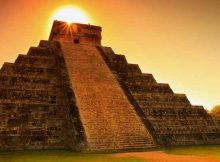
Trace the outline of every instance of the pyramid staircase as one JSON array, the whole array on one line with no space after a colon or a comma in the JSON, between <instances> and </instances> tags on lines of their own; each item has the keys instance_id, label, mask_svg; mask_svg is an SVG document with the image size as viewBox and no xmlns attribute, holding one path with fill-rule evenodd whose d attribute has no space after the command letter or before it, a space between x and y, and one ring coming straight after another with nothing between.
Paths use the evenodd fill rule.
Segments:
<instances>
[{"instance_id":1,"label":"pyramid staircase","mask_svg":"<svg viewBox=\"0 0 220 162\"><path fill-rule=\"evenodd\" d=\"M74 44L68 41L62 41L61 46L66 63L72 85L76 98L76 103L79 108L81 118L87 139L89 150L112 150L117 149L122 150L146 148L151 148L155 147L154 141L130 103L116 79L109 69L96 46L86 44Z\"/></svg>"}]
</instances>

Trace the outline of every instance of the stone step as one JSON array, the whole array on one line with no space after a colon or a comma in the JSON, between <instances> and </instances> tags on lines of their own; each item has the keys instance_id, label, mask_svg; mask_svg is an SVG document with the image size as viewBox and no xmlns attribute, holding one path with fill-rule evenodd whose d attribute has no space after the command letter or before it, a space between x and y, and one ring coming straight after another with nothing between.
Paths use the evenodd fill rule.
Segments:
<instances>
[{"instance_id":1,"label":"stone step","mask_svg":"<svg viewBox=\"0 0 220 162\"><path fill-rule=\"evenodd\" d=\"M102 49L104 53L108 56L113 57L117 57L115 53L111 47L107 47L101 46L100 49L101 47L101 51Z\"/></svg>"},{"instance_id":2,"label":"stone step","mask_svg":"<svg viewBox=\"0 0 220 162\"><path fill-rule=\"evenodd\" d=\"M19 83L21 84L14 84L12 87L11 84L1 84L1 83L0 81L1 86L0 84L0 89L11 90L39 90L37 91L41 90L45 90L49 91L53 90L54 91L58 91L60 88L58 84L52 84L40 82L36 82L23 84Z\"/></svg>"},{"instance_id":3,"label":"stone step","mask_svg":"<svg viewBox=\"0 0 220 162\"><path fill-rule=\"evenodd\" d=\"M129 87L128 85L128 89L133 93L158 93L165 94L169 93L173 94L173 92L168 84L164 84L158 83L159 84L154 84L138 85L133 85Z\"/></svg>"},{"instance_id":4,"label":"stone step","mask_svg":"<svg viewBox=\"0 0 220 162\"><path fill-rule=\"evenodd\" d=\"M0 90L3 93L7 91L10 93L19 92L17 93L23 92L21 93L32 94L36 94L40 93L51 94L59 93L58 90L59 89L56 89L52 88L54 89L48 88L49 89L40 87L36 88L29 88L27 87L23 89L19 87L18 88L16 87L10 86L12 87L1 87Z\"/></svg>"},{"instance_id":5,"label":"stone step","mask_svg":"<svg viewBox=\"0 0 220 162\"><path fill-rule=\"evenodd\" d=\"M130 142L132 143L125 143L121 144L122 146L126 147L135 148L139 148L137 147L142 148L155 147L155 145L154 144L144 143L134 143Z\"/></svg>"},{"instance_id":6,"label":"stone step","mask_svg":"<svg viewBox=\"0 0 220 162\"><path fill-rule=\"evenodd\" d=\"M56 68L39 67L29 66L21 66L10 63L4 63L2 68L0 72L0 75L18 76L34 76L32 75L39 76L45 75L48 76L53 76L58 74L56 73L58 73Z\"/></svg>"},{"instance_id":7,"label":"stone step","mask_svg":"<svg viewBox=\"0 0 220 162\"><path fill-rule=\"evenodd\" d=\"M45 104L45 102L31 102L27 101L29 102L22 101L18 101L4 100L0 100L0 106L6 106L8 108L14 105L22 106L26 107L24 106L30 106L30 108L37 106L37 107L39 106L43 108L45 107L45 110L48 106L57 107L55 106L63 107L64 105L57 103L56 104L48 103Z\"/></svg>"},{"instance_id":8,"label":"stone step","mask_svg":"<svg viewBox=\"0 0 220 162\"><path fill-rule=\"evenodd\" d=\"M184 123L186 125L191 125L191 123L195 123L197 125L198 123L198 125L202 123L207 123L204 125L213 125L215 122L211 119L213 118L209 118L203 117L197 114L193 115L190 115L193 117L188 116L185 118L178 117L175 119L170 118L169 120L165 119L156 118L152 119L149 119L153 122L155 121L159 123L164 123L168 122L169 124L169 122L174 124L175 123Z\"/></svg>"},{"instance_id":9,"label":"stone step","mask_svg":"<svg viewBox=\"0 0 220 162\"><path fill-rule=\"evenodd\" d=\"M153 143L142 142L132 141L114 141L110 142L106 142L104 145L102 142L98 143L99 142L95 143L91 143L90 145L94 147L95 146L117 146L115 145L120 146L124 146L128 145L126 146L140 147L155 146Z\"/></svg>"},{"instance_id":10,"label":"stone step","mask_svg":"<svg viewBox=\"0 0 220 162\"><path fill-rule=\"evenodd\" d=\"M122 75L131 74L138 75L136 74L141 74L141 71L138 65L136 64L128 64L128 63L124 55L116 54L113 52L111 48L107 47L102 47L98 48L100 49L104 59L106 59L108 65L112 71L118 72Z\"/></svg>"},{"instance_id":11,"label":"stone step","mask_svg":"<svg viewBox=\"0 0 220 162\"><path fill-rule=\"evenodd\" d=\"M154 78L152 74L142 73L143 74L134 75L130 75L132 76L127 75L123 77L122 78L125 83L128 86L133 85L137 85L150 84L154 84L152 83L156 84L156 80Z\"/></svg>"},{"instance_id":12,"label":"stone step","mask_svg":"<svg viewBox=\"0 0 220 162\"><path fill-rule=\"evenodd\" d=\"M51 87L55 87L59 82L59 80L57 76L52 77L42 76L18 76L10 75L12 76L2 74L1 76L0 74L0 88L6 87L8 86L13 87L18 89L20 87L24 86L28 88L33 87L42 87L42 86L46 88L45 86ZM20 88L23 89L25 88Z\"/></svg>"},{"instance_id":13,"label":"stone step","mask_svg":"<svg viewBox=\"0 0 220 162\"><path fill-rule=\"evenodd\" d=\"M96 148L109 150L107 149L123 149L128 148L126 149L131 148L138 148L136 149L140 148L138 149L143 148L156 148L156 146L151 144L141 144L129 143L131 144L125 143L120 143L122 144L114 143L113 143L109 145L98 144L96 145L91 145L91 146L92 149Z\"/></svg>"},{"instance_id":14,"label":"stone step","mask_svg":"<svg viewBox=\"0 0 220 162\"><path fill-rule=\"evenodd\" d=\"M111 53L113 54L104 54L104 56L107 60L108 61L110 66L112 70L116 70L116 68L125 69L128 64L128 63L125 56L123 55L117 54Z\"/></svg>"},{"instance_id":15,"label":"stone step","mask_svg":"<svg viewBox=\"0 0 220 162\"><path fill-rule=\"evenodd\" d=\"M177 115L175 116L173 115L172 117L171 115L165 116L161 116L157 115L159 116L148 116L148 120L152 122L158 122L166 120L172 120L170 121L176 120L178 124L178 121L185 120L190 120L188 121L195 119L202 120L206 120L206 119L201 117L197 115L191 115L186 117L178 116Z\"/></svg>"},{"instance_id":16,"label":"stone step","mask_svg":"<svg viewBox=\"0 0 220 162\"><path fill-rule=\"evenodd\" d=\"M109 145L114 144L121 145L128 144L132 144L130 143L137 145L153 145L155 144L151 141L147 141L133 140L131 139L130 141L130 139L122 141L120 140L116 140L118 139L114 140L107 141L101 140L95 140L97 139L93 140L94 141L89 144L94 145L98 145L104 143Z\"/></svg>"},{"instance_id":17,"label":"stone step","mask_svg":"<svg viewBox=\"0 0 220 162\"><path fill-rule=\"evenodd\" d=\"M139 149L152 149L157 148L156 146L152 145L142 145L136 146L132 145L128 145L124 144L126 145L118 145L108 146L104 145L94 146L90 147L93 148L91 149L95 151L102 150L125 150L134 149L132 150Z\"/></svg>"},{"instance_id":18,"label":"stone step","mask_svg":"<svg viewBox=\"0 0 220 162\"><path fill-rule=\"evenodd\" d=\"M156 122L153 123L155 123L154 126L161 129L161 130L165 129L163 130L168 130L166 129L171 130L211 130L216 129L214 123L212 126L208 125L205 123L200 123L200 126L198 123L197 125L192 123L189 127L189 125L185 125L181 123L177 124L167 123L160 124L156 124ZM202 126L203 128L200 127ZM179 128L180 127L182 128Z\"/></svg>"},{"instance_id":19,"label":"stone step","mask_svg":"<svg viewBox=\"0 0 220 162\"><path fill-rule=\"evenodd\" d=\"M19 55L15 61L16 66L17 65L34 66L34 67L38 66L51 67L55 67L56 65L56 61L54 56L49 57L47 56L43 56L39 55L41 56L33 55L35 56L27 55Z\"/></svg>"},{"instance_id":20,"label":"stone step","mask_svg":"<svg viewBox=\"0 0 220 162\"><path fill-rule=\"evenodd\" d=\"M137 74L135 75L142 74L141 70L138 64L128 64L126 68L126 73L133 74Z\"/></svg>"},{"instance_id":21,"label":"stone step","mask_svg":"<svg viewBox=\"0 0 220 162\"><path fill-rule=\"evenodd\" d=\"M53 55L52 51L46 48L42 47L31 47L28 52L27 55L34 56L40 56L51 57L49 56Z\"/></svg>"},{"instance_id":22,"label":"stone step","mask_svg":"<svg viewBox=\"0 0 220 162\"><path fill-rule=\"evenodd\" d=\"M56 104L59 98L58 97L60 92L48 90L24 90L18 89L20 90L8 89L0 89L0 101L7 101L11 102L16 101L24 101L41 102L52 103Z\"/></svg>"},{"instance_id":23,"label":"stone step","mask_svg":"<svg viewBox=\"0 0 220 162\"><path fill-rule=\"evenodd\" d=\"M213 121L213 119L209 118L211 117L206 115L208 114L201 114L199 111L201 110L195 110L190 108L182 107L159 108L157 108L150 106L152 107L147 108L143 108L144 113L145 113L149 120L153 122L153 121L158 120L156 121L166 122L163 120L172 121L185 121L198 120L198 122L201 120L209 121Z\"/></svg>"},{"instance_id":24,"label":"stone step","mask_svg":"<svg viewBox=\"0 0 220 162\"><path fill-rule=\"evenodd\" d=\"M130 74L131 75L141 75L142 73L138 65L136 64L129 64L122 66L121 64L120 66L114 65L110 66L111 70L118 74L118 75L122 77L126 76Z\"/></svg>"},{"instance_id":25,"label":"stone step","mask_svg":"<svg viewBox=\"0 0 220 162\"><path fill-rule=\"evenodd\" d=\"M168 94L152 93L132 93L133 97L138 101L145 100L149 102L181 102L190 104L190 103L185 94Z\"/></svg>"},{"instance_id":26,"label":"stone step","mask_svg":"<svg viewBox=\"0 0 220 162\"><path fill-rule=\"evenodd\" d=\"M190 108L191 105L189 103L179 102L148 102L147 100L145 101L137 101L137 102L142 109L146 109L147 111L147 109L156 108L155 112L156 111L158 112L164 112L162 111L158 110L160 111L157 110L159 109L167 109L165 108L170 109L174 108L178 109L185 108L185 109ZM167 111L163 111L165 112Z\"/></svg>"},{"instance_id":27,"label":"stone step","mask_svg":"<svg viewBox=\"0 0 220 162\"><path fill-rule=\"evenodd\" d=\"M4 62L4 63L1 68L0 71L0 75L5 73L6 75L7 73L8 68L10 71L11 69L14 64L12 63Z\"/></svg>"},{"instance_id":28,"label":"stone step","mask_svg":"<svg viewBox=\"0 0 220 162\"><path fill-rule=\"evenodd\" d=\"M49 49L47 48L51 48L52 42L51 42L47 40L41 40L39 43L38 47Z\"/></svg>"},{"instance_id":29,"label":"stone step","mask_svg":"<svg viewBox=\"0 0 220 162\"><path fill-rule=\"evenodd\" d=\"M149 114L148 117L148 119L152 121L155 120L190 120L197 119L206 120L207 118L199 116L201 115L196 114L192 114L188 116L186 116L178 114L173 114L175 115L171 114L168 114L163 116L158 114L158 115L152 113L146 112L144 113Z\"/></svg>"},{"instance_id":30,"label":"stone step","mask_svg":"<svg viewBox=\"0 0 220 162\"><path fill-rule=\"evenodd\" d=\"M156 130L158 135L169 134L176 135L180 134L178 135L184 134L188 134L190 135L198 133L200 134L207 133L216 133L216 130L212 130L211 128L210 130L204 129L172 129L172 128L168 130L164 129L154 129Z\"/></svg>"}]
</instances>

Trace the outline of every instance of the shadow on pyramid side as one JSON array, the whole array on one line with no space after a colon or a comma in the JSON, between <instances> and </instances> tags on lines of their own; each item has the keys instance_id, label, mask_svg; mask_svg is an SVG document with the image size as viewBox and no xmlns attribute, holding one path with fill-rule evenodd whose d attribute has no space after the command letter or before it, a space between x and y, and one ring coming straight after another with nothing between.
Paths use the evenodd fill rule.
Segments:
<instances>
[{"instance_id":1,"label":"shadow on pyramid side","mask_svg":"<svg viewBox=\"0 0 220 162\"><path fill-rule=\"evenodd\" d=\"M162 146L185 145L212 144L220 144L220 122L210 117L202 106L193 106L184 94L175 94L168 84L157 83L152 74L148 74L142 73L138 65L127 63L126 56L115 54L111 48L101 46L101 27L74 23L69 26L64 22L54 21L49 40L47 41L40 41L39 47L31 47L27 55L19 55L14 63L5 63L0 71L0 149L5 150L40 149L70 149L76 151L121 150L144 149L154 148Z\"/></svg>"}]
</instances>

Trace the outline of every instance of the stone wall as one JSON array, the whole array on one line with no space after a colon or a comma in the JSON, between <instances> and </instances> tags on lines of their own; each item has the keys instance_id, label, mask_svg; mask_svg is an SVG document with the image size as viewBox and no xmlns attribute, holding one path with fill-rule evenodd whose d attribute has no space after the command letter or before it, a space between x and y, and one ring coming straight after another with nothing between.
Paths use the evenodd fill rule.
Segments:
<instances>
[{"instance_id":1,"label":"stone wall","mask_svg":"<svg viewBox=\"0 0 220 162\"><path fill-rule=\"evenodd\" d=\"M39 47L31 47L27 55L19 55L15 62L16 63L5 63L0 71L0 119L1 117L0 126L0 149L59 149L68 148L77 149L76 144L74 140L76 129L71 121L73 117L70 112L70 108L74 109L74 101L69 101L67 95L69 95L73 95L71 91L67 94L66 90L69 86L69 82L67 74L65 70L65 65L62 58L62 54L60 54L59 44L53 42L41 41Z\"/></svg>"}]
</instances>

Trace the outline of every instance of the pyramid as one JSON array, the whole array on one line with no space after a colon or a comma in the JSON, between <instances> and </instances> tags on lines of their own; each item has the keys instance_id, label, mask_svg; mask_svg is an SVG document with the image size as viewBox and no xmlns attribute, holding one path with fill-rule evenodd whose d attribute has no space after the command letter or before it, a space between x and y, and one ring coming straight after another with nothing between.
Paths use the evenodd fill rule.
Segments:
<instances>
[{"instance_id":1,"label":"pyramid","mask_svg":"<svg viewBox=\"0 0 220 162\"><path fill-rule=\"evenodd\" d=\"M152 74L142 73L137 64L129 64L126 60L125 56L116 54L113 51L110 47L105 47L101 45L101 34L102 28L97 26L74 23L70 25L64 22L58 21L54 21L50 36L48 41L41 40L38 47L31 47L26 55L19 55L14 63L4 63L0 71L0 150L46 149L67 149L79 151L119 150L142 149L153 148L163 146L204 144L220 144L220 121L212 119L202 106L192 106L185 94L175 94L168 84L157 83Z\"/></svg>"}]
</instances>

